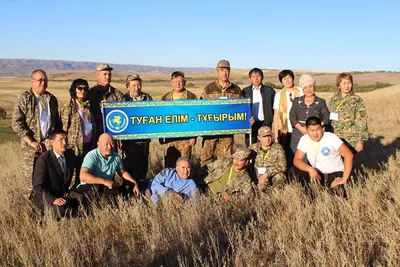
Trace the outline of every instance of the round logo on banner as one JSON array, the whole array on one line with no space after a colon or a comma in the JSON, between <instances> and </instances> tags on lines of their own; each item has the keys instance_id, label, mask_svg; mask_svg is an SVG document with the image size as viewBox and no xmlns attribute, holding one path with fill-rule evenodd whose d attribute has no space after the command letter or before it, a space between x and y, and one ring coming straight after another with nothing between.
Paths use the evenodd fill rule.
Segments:
<instances>
[{"instance_id":1,"label":"round logo on banner","mask_svg":"<svg viewBox=\"0 0 400 267\"><path fill-rule=\"evenodd\" d=\"M324 147L321 149L321 153L325 156L328 156L330 153L331 152L329 148L328 147Z\"/></svg>"},{"instance_id":2,"label":"round logo on banner","mask_svg":"<svg viewBox=\"0 0 400 267\"><path fill-rule=\"evenodd\" d=\"M125 112L124 112L120 110L112 110L106 117L106 125L109 130L114 133L119 133L123 131L127 128L128 124L128 117Z\"/></svg>"}]
</instances>

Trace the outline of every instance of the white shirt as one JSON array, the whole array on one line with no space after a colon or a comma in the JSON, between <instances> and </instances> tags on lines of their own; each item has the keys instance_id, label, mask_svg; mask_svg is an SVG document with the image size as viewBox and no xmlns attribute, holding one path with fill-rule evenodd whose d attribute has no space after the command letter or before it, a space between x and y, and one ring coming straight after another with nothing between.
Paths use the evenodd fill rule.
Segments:
<instances>
[{"instance_id":1,"label":"white shirt","mask_svg":"<svg viewBox=\"0 0 400 267\"><path fill-rule=\"evenodd\" d=\"M252 106L252 115L256 121L264 121L263 104L261 92L261 85L259 88L255 88L253 85L252 91L253 89Z\"/></svg>"},{"instance_id":2,"label":"white shirt","mask_svg":"<svg viewBox=\"0 0 400 267\"><path fill-rule=\"evenodd\" d=\"M35 101L37 102L39 109L39 119L40 130L40 135L41 141L45 139L50 128L51 121L51 115L49 101L49 97L35 96Z\"/></svg>"},{"instance_id":3,"label":"white shirt","mask_svg":"<svg viewBox=\"0 0 400 267\"><path fill-rule=\"evenodd\" d=\"M56 157L58 162L59 162L61 169L64 175L64 179L65 179L66 173L66 163L65 156L62 157L61 162L60 164L60 160L59 158L63 155L60 155L53 150L54 153Z\"/></svg>"},{"instance_id":4,"label":"white shirt","mask_svg":"<svg viewBox=\"0 0 400 267\"><path fill-rule=\"evenodd\" d=\"M344 165L343 161L339 152L339 148L343 143L343 141L333 133L325 132L324 131L323 136L319 142L314 141L307 135L302 136L297 147L297 149L307 154L307 158L310 163L314 168L318 169L325 174L337 172L344 171Z\"/></svg>"},{"instance_id":5,"label":"white shirt","mask_svg":"<svg viewBox=\"0 0 400 267\"><path fill-rule=\"evenodd\" d=\"M293 129L291 123L290 124L289 114L292 107L292 101L290 101L290 92L286 91L287 108L288 118L287 117L288 132L291 133ZM279 110L280 98L281 92L283 91L280 91L276 93L274 100L273 109L275 110ZM303 96L304 93L300 87L297 87L298 91L298 97ZM292 91L292 99L294 99L295 98L294 93L294 91Z\"/></svg>"}]
</instances>

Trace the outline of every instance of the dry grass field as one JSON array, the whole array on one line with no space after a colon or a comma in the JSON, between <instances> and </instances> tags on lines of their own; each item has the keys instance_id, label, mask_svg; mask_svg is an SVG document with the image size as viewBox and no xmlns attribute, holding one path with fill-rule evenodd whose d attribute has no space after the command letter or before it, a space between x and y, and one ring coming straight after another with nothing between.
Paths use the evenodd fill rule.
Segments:
<instances>
[{"instance_id":1,"label":"dry grass field","mask_svg":"<svg viewBox=\"0 0 400 267\"><path fill-rule=\"evenodd\" d=\"M336 197L315 186L313 199L306 195L298 184L288 184L283 190L257 196L251 200L237 199L223 203L204 195L197 204L187 203L178 204L166 199L159 205L154 205L143 198L120 203L118 208L106 207L94 210L92 216L58 221L50 217L39 220L32 215L30 206L21 193L19 144L9 127L12 108L17 95L30 86L27 78L1 78L0 83L1 100L0 106L8 111L7 119L0 122L1 139L0 148L0 181L0 266L400 266L400 126L400 77L396 74L391 74L390 78L369 74L354 75L358 83L390 82L397 85L387 88L361 94L367 106L370 137L365 146L365 150L355 158L359 176L357 182L347 187L348 199ZM49 85L49 90L59 98L61 105L68 99L68 89L71 81L63 81L58 74ZM153 141L151 148L151 162L149 177L161 170L162 150L157 141ZM165 82L144 84L144 90L158 99L171 88ZM192 91L199 95L207 80L200 80ZM334 83L334 73L316 77L330 83ZM198 141L194 153L194 161L199 160L200 146ZM245 85L245 73L238 72L232 78L236 81L241 74ZM124 91L124 85L116 82L114 86ZM159 79L160 77L143 75L145 79ZM331 93L319 94L326 99L331 98ZM238 136L237 143L243 143L243 137Z\"/></svg>"}]
</instances>

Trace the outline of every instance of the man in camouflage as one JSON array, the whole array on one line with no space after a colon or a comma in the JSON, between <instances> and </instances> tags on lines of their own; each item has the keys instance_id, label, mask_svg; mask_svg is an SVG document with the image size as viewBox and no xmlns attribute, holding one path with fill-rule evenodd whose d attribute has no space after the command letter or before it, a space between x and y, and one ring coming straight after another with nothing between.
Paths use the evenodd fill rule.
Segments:
<instances>
[{"instance_id":1,"label":"man in camouflage","mask_svg":"<svg viewBox=\"0 0 400 267\"><path fill-rule=\"evenodd\" d=\"M216 69L218 78L215 82L211 83L205 87L201 96L202 99L219 98L219 99L236 98L241 98L241 88L234 84L229 81L230 73L230 65L229 61L225 60L220 60L217 65ZM213 161L214 153L216 149L217 159L225 158L223 157L230 158L231 156L234 143L233 135L222 135L220 136L204 136L203 139L201 154L201 167Z\"/></svg>"},{"instance_id":2,"label":"man in camouflage","mask_svg":"<svg viewBox=\"0 0 400 267\"><path fill-rule=\"evenodd\" d=\"M128 140L120 142L120 148L122 152L122 158L123 164L127 172L138 181L140 187L142 181L146 179L148 168L149 150L151 139L143 139L141 140ZM129 74L126 79L126 85L128 92L122 96L122 101L153 101L152 97L148 94L142 91L142 81L139 75L135 73ZM126 195L126 192L132 192L133 184L126 180L123 180L123 184L120 188L122 193Z\"/></svg>"},{"instance_id":3,"label":"man in camouflage","mask_svg":"<svg viewBox=\"0 0 400 267\"><path fill-rule=\"evenodd\" d=\"M45 71L39 69L32 72L30 80L31 88L20 95L15 103L14 110L12 117L12 129L21 137L22 161L22 170L24 195L29 199L32 189L32 180L34 164L39 155L50 148L50 143L48 138L48 134L55 129L60 127L58 108L58 102L55 96L46 91L48 84L48 80Z\"/></svg>"},{"instance_id":4,"label":"man in camouflage","mask_svg":"<svg viewBox=\"0 0 400 267\"><path fill-rule=\"evenodd\" d=\"M286 162L285 152L282 147L279 143L274 143L273 141L271 128L267 126L262 126L258 131L258 138L259 142L251 145L252 155L254 168L252 169L253 173L254 180L258 181L258 188L262 190L279 187L283 186L285 182Z\"/></svg>"},{"instance_id":5,"label":"man in camouflage","mask_svg":"<svg viewBox=\"0 0 400 267\"><path fill-rule=\"evenodd\" d=\"M201 181L205 175L204 181L212 195L220 196L224 200L228 200L234 194L238 194L242 196L249 196L253 191L253 187L251 179L246 170L251 154L251 150L247 148L238 148L231 158L221 158L204 166L200 169L199 174Z\"/></svg>"},{"instance_id":6,"label":"man in camouflage","mask_svg":"<svg viewBox=\"0 0 400 267\"><path fill-rule=\"evenodd\" d=\"M177 159L181 157L191 158L192 147L196 144L197 137L189 137L187 138L170 138L160 139L160 144L164 144L164 150L165 168L171 168L175 167ZM186 80L183 72L176 71L171 74L171 85L173 89L161 98L162 101L174 100L187 99L197 99L196 95L191 92L185 88Z\"/></svg>"},{"instance_id":7,"label":"man in camouflage","mask_svg":"<svg viewBox=\"0 0 400 267\"><path fill-rule=\"evenodd\" d=\"M93 112L93 116L95 121L96 127L96 141L103 132L103 122L101 110L101 105L102 101L121 101L123 94L117 89L111 86L110 84L112 76L112 68L107 64L99 64L96 70L97 85L91 88L88 92L88 99Z\"/></svg>"}]
</instances>

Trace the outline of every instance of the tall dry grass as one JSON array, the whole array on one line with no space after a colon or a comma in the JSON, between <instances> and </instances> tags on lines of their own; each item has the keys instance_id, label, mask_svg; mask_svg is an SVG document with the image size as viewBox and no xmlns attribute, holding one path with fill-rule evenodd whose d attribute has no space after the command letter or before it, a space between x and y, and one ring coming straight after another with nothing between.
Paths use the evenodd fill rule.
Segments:
<instances>
[{"instance_id":1,"label":"tall dry grass","mask_svg":"<svg viewBox=\"0 0 400 267\"><path fill-rule=\"evenodd\" d=\"M397 107L400 100L400 93L394 95L365 97L369 116L369 125L372 133L363 153L357 156L358 168L362 173L358 183L347 187L348 199L336 197L317 187L313 188L313 198L305 194L298 184L289 184L283 190L259 195L251 199L235 199L226 203L221 203L207 196L202 196L197 204L186 202L179 205L166 199L158 206L143 199L136 199L126 202L120 201L118 208L105 207L94 210L93 214L82 218L64 219L58 222L49 215L40 220L32 214L30 205L23 199L21 190L19 145L15 142L0 143L0 215L0 266L247 266L400 266L400 162L399 141L400 131L398 125L400 113ZM150 176L162 169L162 148L155 142L151 148L151 159ZM194 157L198 160L200 149L199 143L195 148Z\"/></svg>"}]
</instances>

